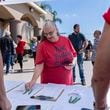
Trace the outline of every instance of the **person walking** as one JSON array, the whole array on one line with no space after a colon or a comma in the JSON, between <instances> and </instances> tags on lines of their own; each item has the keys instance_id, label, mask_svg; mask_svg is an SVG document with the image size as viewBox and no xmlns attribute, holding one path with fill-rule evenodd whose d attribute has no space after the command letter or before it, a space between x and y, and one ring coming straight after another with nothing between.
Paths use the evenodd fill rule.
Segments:
<instances>
[{"instance_id":1,"label":"person walking","mask_svg":"<svg viewBox=\"0 0 110 110\"><path fill-rule=\"evenodd\" d=\"M34 74L30 82L26 83L26 88L29 89L35 84L37 79L38 79L39 75L41 75L41 83L53 83L62 84L71 85L73 84L72 73L72 68L75 62L74 62L77 55L75 49L73 48L71 43L68 38L67 38L63 36L59 35L58 30L54 22L49 20L47 21L46 21L43 27L43 38L41 42L39 44L37 50L36 60L36 64Z\"/></svg>"},{"instance_id":2,"label":"person walking","mask_svg":"<svg viewBox=\"0 0 110 110\"><path fill-rule=\"evenodd\" d=\"M26 42L22 40L22 36L21 35L17 35L17 41L18 41L16 49L17 59L18 62L20 66L20 68L19 72L23 72L23 61L24 49Z\"/></svg>"},{"instance_id":3,"label":"person walking","mask_svg":"<svg viewBox=\"0 0 110 110\"><path fill-rule=\"evenodd\" d=\"M85 37L81 32L80 34L80 25L79 24L75 24L73 27L74 32L71 34L70 34L68 38L69 38L71 42L77 53L77 63L79 68L79 72L82 86L83 85L86 85L84 73L83 64L83 53L85 49L87 46L87 41ZM75 65L73 68L73 76L74 82L76 78L75 71Z\"/></svg>"},{"instance_id":4,"label":"person walking","mask_svg":"<svg viewBox=\"0 0 110 110\"><path fill-rule=\"evenodd\" d=\"M37 36L36 38L35 36L31 38L30 47L32 54L32 55L34 59L34 63L35 63L36 55L36 50L38 42Z\"/></svg>"},{"instance_id":5,"label":"person walking","mask_svg":"<svg viewBox=\"0 0 110 110\"><path fill-rule=\"evenodd\" d=\"M11 56L14 55L14 48L13 41L10 35L11 33L8 31L6 31L5 34L5 36L1 37L0 40L0 46L3 59L3 65L7 64L6 65L6 74L10 72L9 71L11 63Z\"/></svg>"},{"instance_id":6,"label":"person walking","mask_svg":"<svg viewBox=\"0 0 110 110\"><path fill-rule=\"evenodd\" d=\"M3 73L3 63L1 51L1 46L0 48L0 109L3 110L11 110L11 104L9 100L6 95L4 84Z\"/></svg>"}]
</instances>

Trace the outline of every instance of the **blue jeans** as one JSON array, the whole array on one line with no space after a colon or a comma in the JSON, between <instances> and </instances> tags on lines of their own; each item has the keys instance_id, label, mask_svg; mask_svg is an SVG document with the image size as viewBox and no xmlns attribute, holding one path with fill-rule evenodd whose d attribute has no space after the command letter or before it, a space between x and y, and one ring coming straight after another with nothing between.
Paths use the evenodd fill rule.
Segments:
<instances>
[{"instance_id":1,"label":"blue jeans","mask_svg":"<svg viewBox=\"0 0 110 110\"><path fill-rule=\"evenodd\" d=\"M4 61L5 59L4 63L6 64L6 73L10 72L9 71L11 60L11 53L10 52L6 52L4 57L5 57Z\"/></svg>"},{"instance_id":2,"label":"blue jeans","mask_svg":"<svg viewBox=\"0 0 110 110\"><path fill-rule=\"evenodd\" d=\"M85 80L84 74L83 63L83 53L79 54L77 54L77 62L79 70L79 74L80 76L81 82ZM75 65L73 68L73 76L74 82L76 77L75 72Z\"/></svg>"}]
</instances>

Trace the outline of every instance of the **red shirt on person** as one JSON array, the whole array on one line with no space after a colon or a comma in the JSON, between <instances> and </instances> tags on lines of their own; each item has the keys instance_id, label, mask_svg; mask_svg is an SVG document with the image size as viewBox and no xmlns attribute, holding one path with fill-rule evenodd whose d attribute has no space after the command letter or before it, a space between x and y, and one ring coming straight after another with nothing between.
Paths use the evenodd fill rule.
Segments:
<instances>
[{"instance_id":1,"label":"red shirt on person","mask_svg":"<svg viewBox=\"0 0 110 110\"><path fill-rule=\"evenodd\" d=\"M26 43L26 42L21 40L21 42L20 40L16 48L16 53L19 54L23 55L24 53L24 47Z\"/></svg>"},{"instance_id":2,"label":"red shirt on person","mask_svg":"<svg viewBox=\"0 0 110 110\"><path fill-rule=\"evenodd\" d=\"M55 42L50 42L47 40L41 42L38 47L37 51L36 62L34 63L39 64L44 63L44 67L43 71L41 75L41 83L50 83L65 84L69 85L73 84L72 70L69 70L65 69L64 65L66 65L70 63L72 63L73 59L77 56L76 52L72 46L68 38L60 36L59 35L59 40Z\"/></svg>"}]
</instances>

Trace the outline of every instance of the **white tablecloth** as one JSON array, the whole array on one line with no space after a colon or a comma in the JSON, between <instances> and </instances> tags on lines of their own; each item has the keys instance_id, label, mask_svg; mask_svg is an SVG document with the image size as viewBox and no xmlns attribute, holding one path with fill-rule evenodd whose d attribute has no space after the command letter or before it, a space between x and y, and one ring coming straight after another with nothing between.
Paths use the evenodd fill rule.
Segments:
<instances>
[{"instance_id":1,"label":"white tablecloth","mask_svg":"<svg viewBox=\"0 0 110 110\"><path fill-rule=\"evenodd\" d=\"M51 86L48 84L36 84L33 89L33 92L32 93L28 95L29 94L23 94L24 89L24 85L25 83L20 84L22 85L17 86L15 86L15 82L18 85L18 83L14 81L5 81L8 83L5 83L6 88L9 88L9 85L11 85L10 89L12 90L8 92L7 91L7 95L10 100L12 104L12 110L16 110L16 107L19 105L37 105L35 104L41 105L41 110L81 110L81 108L88 108L92 110L93 110L93 102L94 100L92 91L91 87L89 87L78 85L69 86L56 84L52 84L55 85L52 87L57 87L59 86L64 88L64 90L60 97L56 100L58 101L47 101L35 99L32 99L29 97L33 95L31 94L37 93L35 92L42 88L48 86L46 85ZM68 102L70 97L70 94L74 94L72 93L76 93L80 95L81 97L81 98L77 103L73 104ZM110 107L110 91L108 94L108 103ZM11 89L12 87L13 89ZM14 88L13 87L14 85Z\"/></svg>"}]
</instances>

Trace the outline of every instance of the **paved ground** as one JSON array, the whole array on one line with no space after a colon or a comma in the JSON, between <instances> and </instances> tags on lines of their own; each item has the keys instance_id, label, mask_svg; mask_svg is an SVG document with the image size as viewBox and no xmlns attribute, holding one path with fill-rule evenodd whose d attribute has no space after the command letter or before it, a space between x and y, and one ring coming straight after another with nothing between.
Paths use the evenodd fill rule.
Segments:
<instances>
[{"instance_id":1,"label":"paved ground","mask_svg":"<svg viewBox=\"0 0 110 110\"><path fill-rule=\"evenodd\" d=\"M27 62L24 62L24 66L23 73L20 73L16 71L19 70L19 66L18 63L14 65L14 72L10 72L8 75L4 75L5 80L16 80L14 81L22 80L26 82L30 81L31 78L33 74L34 68L34 62L32 58L29 58ZM85 75L87 86L90 86L91 84L92 70L92 68L93 70L92 65L90 61L85 61L84 63L84 67ZM76 67L76 75L77 79L76 77L76 82L78 82L79 84L80 81L78 67ZM36 81L39 82L40 82L40 78Z\"/></svg>"}]
</instances>

